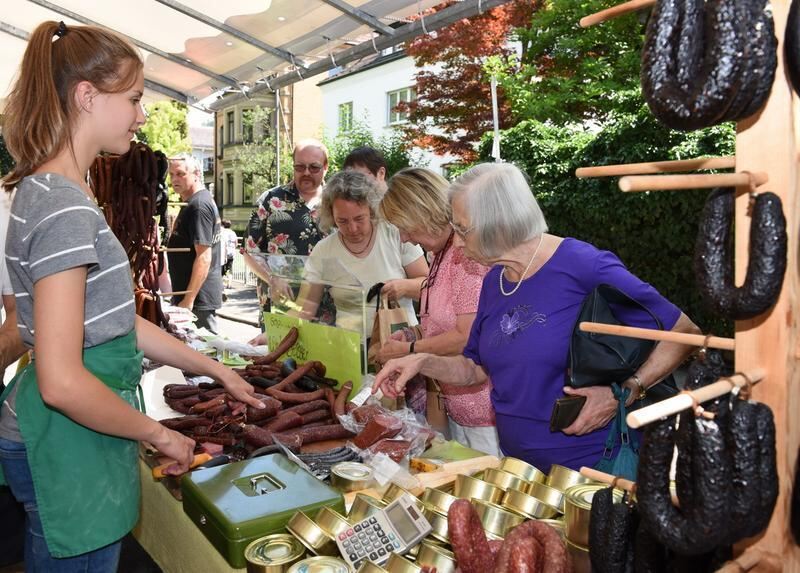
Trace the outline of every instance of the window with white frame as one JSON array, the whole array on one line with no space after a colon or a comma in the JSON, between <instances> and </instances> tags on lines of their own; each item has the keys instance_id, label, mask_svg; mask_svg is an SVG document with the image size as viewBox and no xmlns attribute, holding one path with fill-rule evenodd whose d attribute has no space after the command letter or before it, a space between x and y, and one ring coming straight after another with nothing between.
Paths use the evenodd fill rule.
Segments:
<instances>
[{"instance_id":1,"label":"window with white frame","mask_svg":"<svg viewBox=\"0 0 800 573\"><path fill-rule=\"evenodd\" d=\"M338 105L338 129L339 133L344 133L352 130L353 126L353 101L343 103Z\"/></svg>"},{"instance_id":2,"label":"window with white frame","mask_svg":"<svg viewBox=\"0 0 800 573\"><path fill-rule=\"evenodd\" d=\"M388 110L387 125L402 123L408 120L408 111L399 111L395 108L402 102L410 102L415 100L416 96L416 92L414 87L407 87L387 93L387 112Z\"/></svg>"}]
</instances>

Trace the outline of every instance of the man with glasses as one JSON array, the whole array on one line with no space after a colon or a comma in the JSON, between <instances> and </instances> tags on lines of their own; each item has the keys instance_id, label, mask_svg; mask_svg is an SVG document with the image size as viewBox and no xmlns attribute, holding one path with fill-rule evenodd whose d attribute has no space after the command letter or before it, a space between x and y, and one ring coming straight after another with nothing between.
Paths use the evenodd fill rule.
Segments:
<instances>
[{"instance_id":1,"label":"man with glasses","mask_svg":"<svg viewBox=\"0 0 800 573\"><path fill-rule=\"evenodd\" d=\"M258 199L248 225L246 241L246 249L250 252L260 252L264 254L309 255L314 246L323 236L318 227L318 209L324 178L328 168L328 157L327 148L319 141L310 139L298 142L295 146L293 152L294 173L293 180L287 184L273 188L262 194ZM268 289L259 281L258 294L261 304L265 311L269 311L270 301Z\"/></svg>"}]
</instances>

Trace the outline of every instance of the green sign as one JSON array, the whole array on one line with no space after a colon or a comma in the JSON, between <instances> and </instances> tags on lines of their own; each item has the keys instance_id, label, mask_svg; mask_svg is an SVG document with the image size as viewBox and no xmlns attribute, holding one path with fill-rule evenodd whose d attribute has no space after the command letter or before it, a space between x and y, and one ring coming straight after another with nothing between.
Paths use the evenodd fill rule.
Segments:
<instances>
[{"instance_id":1,"label":"green sign","mask_svg":"<svg viewBox=\"0 0 800 573\"><path fill-rule=\"evenodd\" d=\"M349 380L353 382L352 397L361 386L362 374L362 345L359 333L323 324L314 323L295 317L282 314L263 313L269 348L275 348L292 327L297 327L299 333L298 342L284 355L293 358L298 364L313 360L322 361L327 368L326 377L336 379L340 384Z\"/></svg>"}]
</instances>

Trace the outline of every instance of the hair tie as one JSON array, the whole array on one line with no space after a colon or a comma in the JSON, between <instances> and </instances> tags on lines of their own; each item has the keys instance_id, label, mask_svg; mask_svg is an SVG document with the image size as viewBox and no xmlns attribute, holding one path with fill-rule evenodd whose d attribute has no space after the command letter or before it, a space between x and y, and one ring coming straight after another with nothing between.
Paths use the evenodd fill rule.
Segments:
<instances>
[{"instance_id":1,"label":"hair tie","mask_svg":"<svg viewBox=\"0 0 800 573\"><path fill-rule=\"evenodd\" d=\"M734 375L739 375L743 377L745 381L745 386L740 390L739 394L739 398L744 400L748 400L751 398L752 390L754 384L751 378L745 373L740 371L735 373Z\"/></svg>"},{"instance_id":2,"label":"hair tie","mask_svg":"<svg viewBox=\"0 0 800 573\"><path fill-rule=\"evenodd\" d=\"M68 33L68 29L66 25L63 21L60 21L57 29L54 34L54 37L53 41L57 41L59 39L63 37Z\"/></svg>"}]
</instances>

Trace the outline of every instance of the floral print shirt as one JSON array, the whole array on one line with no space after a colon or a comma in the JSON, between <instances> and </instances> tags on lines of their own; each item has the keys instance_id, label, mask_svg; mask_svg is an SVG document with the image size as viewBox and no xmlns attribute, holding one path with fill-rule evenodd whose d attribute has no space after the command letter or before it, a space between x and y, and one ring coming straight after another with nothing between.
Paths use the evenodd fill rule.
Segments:
<instances>
[{"instance_id":1,"label":"floral print shirt","mask_svg":"<svg viewBox=\"0 0 800 573\"><path fill-rule=\"evenodd\" d=\"M306 256L310 254L314 246L323 236L318 227L318 201L311 205L307 204L300 196L293 183L271 189L263 198L252 213L248 226L246 243L248 251L258 251L269 254L301 255Z\"/></svg>"},{"instance_id":2,"label":"floral print shirt","mask_svg":"<svg viewBox=\"0 0 800 573\"><path fill-rule=\"evenodd\" d=\"M318 199L309 204L304 201L292 182L272 189L261 197L251 216L247 229L246 246L247 251L270 254L300 255L309 256L313 248L324 236L318 226L319 215L318 211L319 203ZM257 287L258 297L263 309L268 312L270 307L268 288L259 279Z\"/></svg>"}]
</instances>

